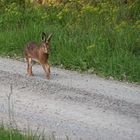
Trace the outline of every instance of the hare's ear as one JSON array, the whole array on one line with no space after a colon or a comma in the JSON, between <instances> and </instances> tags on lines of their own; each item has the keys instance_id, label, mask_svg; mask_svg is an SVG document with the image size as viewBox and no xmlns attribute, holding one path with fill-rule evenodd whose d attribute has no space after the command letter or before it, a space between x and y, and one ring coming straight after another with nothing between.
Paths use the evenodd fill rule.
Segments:
<instances>
[{"instance_id":1,"label":"hare's ear","mask_svg":"<svg viewBox=\"0 0 140 140\"><path fill-rule=\"evenodd\" d=\"M46 43L46 35L43 31L41 35L42 41L45 41Z\"/></svg>"},{"instance_id":2,"label":"hare's ear","mask_svg":"<svg viewBox=\"0 0 140 140\"><path fill-rule=\"evenodd\" d=\"M48 36L47 40L49 43L51 39L53 34L52 33Z\"/></svg>"}]
</instances>

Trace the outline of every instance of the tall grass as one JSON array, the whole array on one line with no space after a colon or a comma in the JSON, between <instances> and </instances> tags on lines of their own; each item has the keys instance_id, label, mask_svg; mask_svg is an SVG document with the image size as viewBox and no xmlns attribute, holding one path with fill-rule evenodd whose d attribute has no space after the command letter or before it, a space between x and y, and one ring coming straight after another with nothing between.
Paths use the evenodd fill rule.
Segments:
<instances>
[{"instance_id":1,"label":"tall grass","mask_svg":"<svg viewBox=\"0 0 140 140\"><path fill-rule=\"evenodd\" d=\"M2 126L0 126L0 140L39 140L39 137L35 136L32 134L21 134L21 132L19 130L15 129L9 129L5 128L2 124Z\"/></svg>"},{"instance_id":2,"label":"tall grass","mask_svg":"<svg viewBox=\"0 0 140 140\"><path fill-rule=\"evenodd\" d=\"M30 129L26 132L21 131L17 129L5 127L3 124L0 124L0 140L55 140L59 137L56 137L54 133L53 133L50 135L45 134L44 132L38 132L38 130L35 132L34 132ZM67 136L62 139L66 140L69 140L69 137Z\"/></svg>"},{"instance_id":3,"label":"tall grass","mask_svg":"<svg viewBox=\"0 0 140 140\"><path fill-rule=\"evenodd\" d=\"M13 13L6 11L2 16L0 24L1 28L0 37L0 55L18 56L22 56L22 53L25 46L26 42L33 40L39 43L40 39L40 34L43 30L48 33L53 33L53 38L51 44L51 48L50 63L54 65L63 66L64 68L77 70L88 71L104 76L112 76L117 79L138 82L140 82L140 45L139 35L140 31L139 8L139 4L137 0L128 2L126 5L120 2L116 3L112 1L108 1L99 3L84 4L79 2L70 2L64 5L50 5L46 7L35 7L28 5L24 14L18 10L18 6L14 4L8 5Z\"/></svg>"}]
</instances>

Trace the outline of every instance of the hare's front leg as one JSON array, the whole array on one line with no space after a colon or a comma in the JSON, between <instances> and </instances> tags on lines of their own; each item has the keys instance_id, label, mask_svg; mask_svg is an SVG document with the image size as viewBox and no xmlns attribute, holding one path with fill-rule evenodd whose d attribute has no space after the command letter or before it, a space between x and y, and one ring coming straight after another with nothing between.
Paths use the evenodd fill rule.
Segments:
<instances>
[{"instance_id":1,"label":"hare's front leg","mask_svg":"<svg viewBox=\"0 0 140 140\"><path fill-rule=\"evenodd\" d=\"M29 76L33 76L32 67L32 60L33 59L29 58L27 60L28 67L27 65L27 72Z\"/></svg>"},{"instance_id":2,"label":"hare's front leg","mask_svg":"<svg viewBox=\"0 0 140 140\"><path fill-rule=\"evenodd\" d=\"M42 65L42 66L46 74L48 80L49 78L50 80L50 68L49 64L46 64Z\"/></svg>"}]
</instances>

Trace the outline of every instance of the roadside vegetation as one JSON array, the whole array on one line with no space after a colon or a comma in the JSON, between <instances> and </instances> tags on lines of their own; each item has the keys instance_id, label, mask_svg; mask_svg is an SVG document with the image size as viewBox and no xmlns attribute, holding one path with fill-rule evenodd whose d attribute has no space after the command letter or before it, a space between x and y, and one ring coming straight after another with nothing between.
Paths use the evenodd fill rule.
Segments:
<instances>
[{"instance_id":1,"label":"roadside vegetation","mask_svg":"<svg viewBox=\"0 0 140 140\"><path fill-rule=\"evenodd\" d=\"M3 126L2 124L0 127L0 140L56 140L55 136L54 135L53 133L50 137L49 135L48 137L40 133L40 134L38 133L37 135L36 133L31 131L32 130L28 130L28 132L24 133L23 132L18 130L18 129L9 128L5 128L4 124ZM68 140L70 139L67 137L63 139Z\"/></svg>"},{"instance_id":2,"label":"roadside vegetation","mask_svg":"<svg viewBox=\"0 0 140 140\"><path fill-rule=\"evenodd\" d=\"M15 129L7 129L3 126L0 126L0 140L38 140L40 139L36 137L38 136L34 136L33 134L28 135L30 134L26 135L28 134L24 135L26 134L21 134L21 132L19 130Z\"/></svg>"},{"instance_id":3,"label":"roadside vegetation","mask_svg":"<svg viewBox=\"0 0 140 140\"><path fill-rule=\"evenodd\" d=\"M69 69L75 70L86 71L107 77L113 77L120 80L126 80L132 82L140 82L140 5L139 0L97 0L63 0L60 2L49 3L42 5L37 3L33 3L29 1L22 2L18 0L4 1L0 0L0 55L3 56L18 57L23 57L23 50L27 42L33 40L37 42L41 41L40 35L42 31L48 33L53 33L53 37L51 43L51 49L50 62L52 65L59 66Z\"/></svg>"}]
</instances>

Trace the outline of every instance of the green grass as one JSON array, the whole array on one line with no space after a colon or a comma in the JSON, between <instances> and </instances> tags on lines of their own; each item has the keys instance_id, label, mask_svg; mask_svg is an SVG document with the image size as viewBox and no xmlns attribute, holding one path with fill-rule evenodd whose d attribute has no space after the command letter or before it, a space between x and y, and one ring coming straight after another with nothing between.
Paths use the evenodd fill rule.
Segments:
<instances>
[{"instance_id":1,"label":"green grass","mask_svg":"<svg viewBox=\"0 0 140 140\"><path fill-rule=\"evenodd\" d=\"M21 132L19 130L15 129L7 129L3 126L0 126L0 140L39 140L39 137L35 136L31 133L32 134L21 134Z\"/></svg>"},{"instance_id":2,"label":"green grass","mask_svg":"<svg viewBox=\"0 0 140 140\"><path fill-rule=\"evenodd\" d=\"M139 8L139 4L137 0L131 2L126 5L119 3L117 4L113 2L112 3L106 2L93 5L86 4L81 6L79 3L69 3L64 6L64 5L57 6L53 5L49 6L46 8L35 8L28 6L23 14L17 9L12 7L17 7L14 5L10 6L12 13L5 13L4 18L1 18L0 27L0 55L7 55L12 57L17 56L23 57L22 53L25 46L27 42L33 40L37 42L41 42L40 33L43 31L47 33L53 33L53 37L51 43L51 50L50 63L53 65L62 66L68 69L84 71L90 71L99 75L108 77L112 76L116 79L122 80L126 80L132 82L140 82L140 45L139 35L140 31ZM7 24L2 24L5 22ZM17 19L19 20L17 23Z\"/></svg>"},{"instance_id":3,"label":"green grass","mask_svg":"<svg viewBox=\"0 0 140 140\"><path fill-rule=\"evenodd\" d=\"M56 137L54 133L53 133L49 135L47 133L47 135L43 132L45 131L39 132L38 129L34 132L30 129L28 127L29 131L28 129L27 132L23 133L23 131L19 131L18 129L8 128L7 126L7 129L4 125L0 125L0 140L55 140L59 137ZM71 139L67 136L66 136L62 139L67 140Z\"/></svg>"},{"instance_id":4,"label":"green grass","mask_svg":"<svg viewBox=\"0 0 140 140\"><path fill-rule=\"evenodd\" d=\"M43 131L41 132L38 131L38 128L34 133L30 128L29 130L29 127L27 131L23 133L23 131L20 131L17 129L5 127L4 125L0 125L0 140L53 140L57 139L54 133L53 133L49 135L48 134L46 135ZM64 139L69 140L69 137L67 136L65 137L64 138Z\"/></svg>"}]
</instances>

